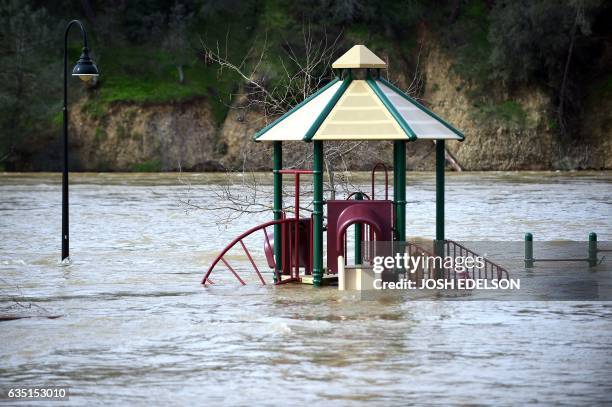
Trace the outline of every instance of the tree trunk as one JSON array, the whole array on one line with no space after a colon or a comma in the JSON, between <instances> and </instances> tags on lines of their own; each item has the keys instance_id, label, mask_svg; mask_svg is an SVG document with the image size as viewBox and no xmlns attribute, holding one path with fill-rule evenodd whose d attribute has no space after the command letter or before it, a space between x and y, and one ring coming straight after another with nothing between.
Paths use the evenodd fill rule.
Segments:
<instances>
[{"instance_id":1,"label":"tree trunk","mask_svg":"<svg viewBox=\"0 0 612 407\"><path fill-rule=\"evenodd\" d=\"M464 171L462 167L456 158L449 150L445 148L445 160L448 161L455 171L460 172Z\"/></svg>"},{"instance_id":2,"label":"tree trunk","mask_svg":"<svg viewBox=\"0 0 612 407\"><path fill-rule=\"evenodd\" d=\"M450 152L446 146L445 147L445 162L448 162L453 169L458 172L462 172L463 171L463 167L462 166L455 156ZM434 140L434 146L436 142Z\"/></svg>"},{"instance_id":3,"label":"tree trunk","mask_svg":"<svg viewBox=\"0 0 612 407\"><path fill-rule=\"evenodd\" d=\"M560 128L563 135L565 134L564 107L565 96L567 85L567 80L570 63L572 57L575 41L578 23L581 11L580 6L577 6L576 15L571 35L570 43L564 69L562 80L559 93L558 119Z\"/></svg>"},{"instance_id":4,"label":"tree trunk","mask_svg":"<svg viewBox=\"0 0 612 407\"><path fill-rule=\"evenodd\" d=\"M330 191L330 200L335 200L336 196L335 174L334 173L333 164L326 159L325 161L326 171L328 175L328 179Z\"/></svg>"},{"instance_id":5,"label":"tree trunk","mask_svg":"<svg viewBox=\"0 0 612 407\"><path fill-rule=\"evenodd\" d=\"M177 65L178 74L179 78L179 82L180 84L184 84L184 77L183 66L181 65Z\"/></svg>"}]
</instances>

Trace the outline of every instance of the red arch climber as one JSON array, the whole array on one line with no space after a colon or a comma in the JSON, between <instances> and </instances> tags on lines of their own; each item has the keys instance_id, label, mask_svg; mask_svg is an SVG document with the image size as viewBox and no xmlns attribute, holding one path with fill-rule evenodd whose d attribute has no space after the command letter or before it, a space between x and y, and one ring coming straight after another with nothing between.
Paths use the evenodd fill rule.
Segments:
<instances>
[{"instance_id":1,"label":"red arch climber","mask_svg":"<svg viewBox=\"0 0 612 407\"><path fill-rule=\"evenodd\" d=\"M328 212L327 235L327 261L328 273L333 274L337 274L337 259L339 255L343 255L344 249L344 243L343 236L348 227L353 224L358 223L368 224L375 232L377 240L382 241L393 241L393 202L386 200L366 200L362 201L354 200L327 200Z\"/></svg>"}]
</instances>

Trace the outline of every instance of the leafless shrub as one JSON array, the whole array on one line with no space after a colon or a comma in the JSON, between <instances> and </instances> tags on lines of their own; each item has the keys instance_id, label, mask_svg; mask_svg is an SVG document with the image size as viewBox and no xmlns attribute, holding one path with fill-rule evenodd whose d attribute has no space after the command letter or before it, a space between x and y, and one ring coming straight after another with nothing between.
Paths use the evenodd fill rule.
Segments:
<instances>
[{"instance_id":1,"label":"leafless shrub","mask_svg":"<svg viewBox=\"0 0 612 407\"><path fill-rule=\"evenodd\" d=\"M267 125L311 95L332 78L331 65L337 54L341 34L332 39L325 35L316 40L309 25L302 28L302 45L299 53L288 41L283 47L283 55L279 61L283 75L272 79L265 66L270 57L267 36L262 43L254 40L254 44L264 43L258 48L255 44L238 63L228 59L228 40L223 46L217 42L212 47L201 40L204 58L207 62L218 66L219 76L230 72L243 80L237 94L231 95L229 108L240 111L239 120L245 120L249 111L256 111L257 128ZM264 183L259 175L248 170L247 161L250 151L248 147L242 151L243 156L240 168L228 170L226 182L215 186L215 201L221 204L200 204L190 197L191 185L180 179L188 191L180 200L180 204L187 210L195 209L215 212L219 225L228 224L245 215L272 212L273 189ZM360 189L351 182L347 157L366 155L367 142L338 141L324 144L324 192L326 199L335 199L339 192L346 194ZM310 143L285 143L284 168L312 168L313 154ZM424 82L418 67L420 52L416 68L407 91L412 94L419 92ZM312 197L312 187L307 183L300 188L300 196ZM283 196L294 195L292 182L285 182ZM312 211L310 199L302 199L309 204L300 207L300 211ZM282 208L289 213L293 212L292 202L287 202Z\"/></svg>"}]
</instances>

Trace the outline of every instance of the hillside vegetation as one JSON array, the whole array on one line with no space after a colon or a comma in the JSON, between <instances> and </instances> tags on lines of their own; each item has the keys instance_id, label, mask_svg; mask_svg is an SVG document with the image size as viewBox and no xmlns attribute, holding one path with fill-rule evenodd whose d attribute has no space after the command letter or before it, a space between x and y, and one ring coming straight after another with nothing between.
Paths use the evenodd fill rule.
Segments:
<instances>
[{"instance_id":1,"label":"hillside vegetation","mask_svg":"<svg viewBox=\"0 0 612 407\"><path fill-rule=\"evenodd\" d=\"M541 1L467 0L428 1L304 0L296 2L285 0L106 0L0 0L0 170L58 170L60 161L63 36L67 21L81 18L89 32L91 52L102 73L99 80L86 86L70 78L72 168L79 170L125 170L142 171L177 170L219 170L243 164L248 137L268 119L259 108L246 109L247 81L231 68L222 69L209 52L213 50L270 91L286 85L287 77L298 74L296 61L307 61L310 45L328 43L331 61L356 43L363 43L389 62L388 76L465 132L467 141L451 148L465 169L539 169L612 168L612 24L612 7L609 2L584 0ZM430 168L431 156L429 144L411 149L410 168ZM246 164L257 170L270 166L262 147L248 146L254 158ZM78 57L82 41L75 27L69 39L69 70ZM333 72L323 63L310 73L318 78L331 78ZM305 95L297 91L283 101L285 109L300 101ZM357 155L351 167L360 168L366 162ZM365 147L360 154L369 158L372 152Z\"/></svg>"}]
</instances>

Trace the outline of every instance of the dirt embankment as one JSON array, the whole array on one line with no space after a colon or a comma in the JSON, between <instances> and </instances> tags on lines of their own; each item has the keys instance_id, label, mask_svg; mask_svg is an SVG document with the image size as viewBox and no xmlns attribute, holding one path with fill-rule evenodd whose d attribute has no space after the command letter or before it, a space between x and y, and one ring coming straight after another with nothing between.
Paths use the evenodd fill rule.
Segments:
<instances>
[{"instance_id":1,"label":"dirt embankment","mask_svg":"<svg viewBox=\"0 0 612 407\"><path fill-rule=\"evenodd\" d=\"M215 125L211 110L206 100L197 100L186 103L155 105L119 104L113 105L103 116L94 117L82 111L81 106L76 106L71 113L71 148L75 156L75 166L80 170L103 171L164 171L181 169L197 171L218 170L220 166L217 160L218 130Z\"/></svg>"},{"instance_id":2,"label":"dirt embankment","mask_svg":"<svg viewBox=\"0 0 612 407\"><path fill-rule=\"evenodd\" d=\"M505 92L502 87L490 90L491 106L509 111L510 119L488 118L481 105L476 107L469 95L473 88L453 72L451 59L436 47L430 47L422 57L421 70L424 83L422 99L434 111L465 133L466 141L446 143L465 170L612 169L612 101L606 100L585 106L578 137L569 142L560 141L551 119L554 106L544 91L537 88L518 89L511 94ZM71 146L75 159L74 169L97 171L161 171L177 169L203 171L245 167L254 171L271 168L270 146L265 143L253 143L251 137L264 123L262 116L254 111L231 110L221 125L216 126L210 106L205 99L186 102L157 105L115 104L101 117L91 117L77 105L71 114ZM363 144L346 156L347 164L354 169L369 169L374 162L392 158L391 143ZM433 169L433 142L420 141L408 145L408 169ZM312 148L307 144L290 146L285 149L286 161L303 157ZM401 67L394 77L400 86L407 86Z\"/></svg>"}]
</instances>

